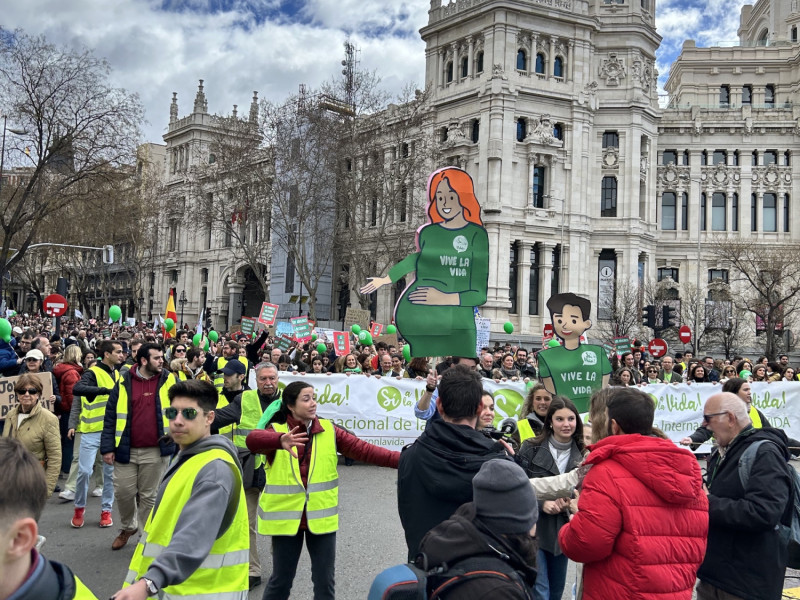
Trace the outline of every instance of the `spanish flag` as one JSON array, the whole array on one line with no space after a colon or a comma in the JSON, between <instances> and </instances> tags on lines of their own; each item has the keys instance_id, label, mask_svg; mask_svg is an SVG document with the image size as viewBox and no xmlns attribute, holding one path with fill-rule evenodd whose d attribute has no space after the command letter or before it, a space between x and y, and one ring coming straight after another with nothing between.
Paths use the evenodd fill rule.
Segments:
<instances>
[{"instance_id":1,"label":"spanish flag","mask_svg":"<svg viewBox=\"0 0 800 600\"><path fill-rule=\"evenodd\" d=\"M170 291L168 301L164 318L164 322L169 318L173 324L171 329L167 330L165 325L162 325L162 333L165 339L176 336L177 328L177 317L174 299L174 292L171 288Z\"/></svg>"}]
</instances>

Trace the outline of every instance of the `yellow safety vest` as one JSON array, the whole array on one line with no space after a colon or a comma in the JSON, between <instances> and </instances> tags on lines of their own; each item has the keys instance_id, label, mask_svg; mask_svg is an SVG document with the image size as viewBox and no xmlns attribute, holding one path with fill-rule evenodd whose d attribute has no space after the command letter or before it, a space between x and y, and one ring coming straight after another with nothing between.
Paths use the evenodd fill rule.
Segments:
<instances>
[{"instance_id":1,"label":"yellow safety vest","mask_svg":"<svg viewBox=\"0 0 800 600\"><path fill-rule=\"evenodd\" d=\"M236 424L231 424L219 429L219 434L232 440L233 438L233 432ZM216 410L219 410L229 405L229 403L226 396L224 395L222 390L218 390L218 400Z\"/></svg>"},{"instance_id":2,"label":"yellow safety vest","mask_svg":"<svg viewBox=\"0 0 800 600\"><path fill-rule=\"evenodd\" d=\"M755 406L751 403L749 411L749 415L752 425L756 429L761 429L763 426L760 416Z\"/></svg>"},{"instance_id":3,"label":"yellow safety vest","mask_svg":"<svg viewBox=\"0 0 800 600\"><path fill-rule=\"evenodd\" d=\"M219 357L217 360L217 371L213 382L218 391L222 391L224 380L222 370L229 360L223 357ZM238 360L245 366L246 370L245 376L247 376L247 371L249 370L250 364L247 358L239 355Z\"/></svg>"},{"instance_id":4,"label":"yellow safety vest","mask_svg":"<svg viewBox=\"0 0 800 600\"><path fill-rule=\"evenodd\" d=\"M127 425L128 414L129 406L127 392L127 388L123 385L119 385L119 396L116 408L115 447L119 447L123 433ZM174 384L175 380L168 377L159 391L160 408L160 412L162 420L163 432L166 435L169 431L169 422L164 414L164 410L170 406L168 395L169 388Z\"/></svg>"},{"instance_id":5,"label":"yellow safety vest","mask_svg":"<svg viewBox=\"0 0 800 600\"><path fill-rule=\"evenodd\" d=\"M249 390L242 392L241 403L241 417L239 423L235 425L233 436L233 442L236 447L247 450L246 439L247 435L252 431L256 429L263 413L258 395L258 390ZM256 465L256 469L262 463L263 457L259 455Z\"/></svg>"},{"instance_id":6,"label":"yellow safety vest","mask_svg":"<svg viewBox=\"0 0 800 600\"><path fill-rule=\"evenodd\" d=\"M215 460L222 460L230 466L235 475L237 483L234 489L238 494L238 506L233 521L224 534L215 541L208 555L196 570L182 583L167 586L158 592L158 600L179 600L189 598L196 600L247 600L249 585L248 575L249 565L249 530L247 508L240 469L229 453L221 449L211 449L191 457L179 467L167 484L160 502L153 508L144 527L143 533L133 555L123 587L127 587L145 575L152 562L169 546L180 515L191 495L196 478L202 468Z\"/></svg>"},{"instance_id":7,"label":"yellow safety vest","mask_svg":"<svg viewBox=\"0 0 800 600\"><path fill-rule=\"evenodd\" d=\"M517 426L521 443L530 438L534 438L535 434L527 418L522 418L517 421Z\"/></svg>"},{"instance_id":8,"label":"yellow safety vest","mask_svg":"<svg viewBox=\"0 0 800 600\"><path fill-rule=\"evenodd\" d=\"M73 600L99 600L91 591L77 576L73 574L75 586L76 591L74 597L73 595Z\"/></svg>"},{"instance_id":9,"label":"yellow safety vest","mask_svg":"<svg viewBox=\"0 0 800 600\"><path fill-rule=\"evenodd\" d=\"M93 401L89 401L86 397L80 397L81 409L79 420L78 431L82 433L93 433L102 432L105 412L109 396L108 394L96 396ZM113 372L113 376L101 367L95 365L89 368L95 375L98 387L109 389L115 388L120 379L120 375L116 368Z\"/></svg>"},{"instance_id":10,"label":"yellow safety vest","mask_svg":"<svg viewBox=\"0 0 800 600\"><path fill-rule=\"evenodd\" d=\"M336 445L334 425L326 419L318 419L324 431L314 436L311 452L307 489L303 484L300 474L299 460L283 449L277 449L273 463L266 468L267 483L259 499L258 520L258 530L259 534L290 536L297 535L304 509L306 513L308 528L314 535L338 531L338 479ZM288 433L288 424L272 423L275 432Z\"/></svg>"}]
</instances>

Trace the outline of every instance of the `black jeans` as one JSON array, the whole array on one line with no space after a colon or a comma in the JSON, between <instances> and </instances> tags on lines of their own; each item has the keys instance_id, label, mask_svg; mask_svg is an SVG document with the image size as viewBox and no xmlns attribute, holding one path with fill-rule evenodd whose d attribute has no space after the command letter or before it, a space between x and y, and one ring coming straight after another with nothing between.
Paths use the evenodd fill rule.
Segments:
<instances>
[{"instance_id":1,"label":"black jeans","mask_svg":"<svg viewBox=\"0 0 800 600\"><path fill-rule=\"evenodd\" d=\"M309 531L300 530L295 536L272 536L272 573L263 594L262 600L288 600L302 549L304 537L311 561L311 574L314 590L314 600L335 600L335 567L336 533L322 534L314 534Z\"/></svg>"}]
</instances>

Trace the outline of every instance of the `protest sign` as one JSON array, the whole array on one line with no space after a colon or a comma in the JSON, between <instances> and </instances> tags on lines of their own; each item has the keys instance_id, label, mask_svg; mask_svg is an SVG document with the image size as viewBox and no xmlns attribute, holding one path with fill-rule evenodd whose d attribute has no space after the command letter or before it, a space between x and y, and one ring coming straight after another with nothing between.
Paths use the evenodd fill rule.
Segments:
<instances>
[{"instance_id":1,"label":"protest sign","mask_svg":"<svg viewBox=\"0 0 800 600\"><path fill-rule=\"evenodd\" d=\"M283 321L276 322L275 331L275 335L287 335L291 338L293 334L293 328L291 323Z\"/></svg>"},{"instance_id":2,"label":"protest sign","mask_svg":"<svg viewBox=\"0 0 800 600\"><path fill-rule=\"evenodd\" d=\"M241 332L249 337L255 330L255 328L257 319L253 317L249 317L241 316Z\"/></svg>"},{"instance_id":3,"label":"protest sign","mask_svg":"<svg viewBox=\"0 0 800 600\"><path fill-rule=\"evenodd\" d=\"M344 328L347 332L351 329L352 325L357 324L363 329L367 328L371 319L371 314L369 310L358 309L352 307L348 307L345 315Z\"/></svg>"},{"instance_id":4,"label":"protest sign","mask_svg":"<svg viewBox=\"0 0 800 600\"><path fill-rule=\"evenodd\" d=\"M274 325L277 315L279 309L279 305L272 304L265 302L262 305L261 311L258 320L262 323L268 326Z\"/></svg>"},{"instance_id":5,"label":"protest sign","mask_svg":"<svg viewBox=\"0 0 800 600\"><path fill-rule=\"evenodd\" d=\"M7 377L0 378L0 420L5 419L8 413L18 402L14 389L16 383L20 376ZM42 405L52 412L54 407L52 402L48 399L53 395L52 376L48 371L47 373L32 373L41 382L43 389L40 399Z\"/></svg>"},{"instance_id":6,"label":"protest sign","mask_svg":"<svg viewBox=\"0 0 800 600\"><path fill-rule=\"evenodd\" d=\"M370 333L373 337L374 338L380 336L382 332L384 329L384 325L379 323L374 322L370 328Z\"/></svg>"},{"instance_id":7,"label":"protest sign","mask_svg":"<svg viewBox=\"0 0 800 600\"><path fill-rule=\"evenodd\" d=\"M336 356L341 356L351 353L351 347L350 336L349 332L334 331L333 334L333 338L334 348Z\"/></svg>"},{"instance_id":8,"label":"protest sign","mask_svg":"<svg viewBox=\"0 0 800 600\"><path fill-rule=\"evenodd\" d=\"M290 318L290 321L292 325L294 338L301 343L305 343L310 341L311 337L312 328L307 317L303 316Z\"/></svg>"},{"instance_id":9,"label":"protest sign","mask_svg":"<svg viewBox=\"0 0 800 600\"><path fill-rule=\"evenodd\" d=\"M288 351L292 344L292 338L285 334L281 334L275 341L274 346L279 349L283 351Z\"/></svg>"},{"instance_id":10,"label":"protest sign","mask_svg":"<svg viewBox=\"0 0 800 600\"><path fill-rule=\"evenodd\" d=\"M480 356L482 348L489 347L491 328L491 319L476 316L475 320L477 337L476 340L476 356Z\"/></svg>"},{"instance_id":11,"label":"protest sign","mask_svg":"<svg viewBox=\"0 0 800 600\"><path fill-rule=\"evenodd\" d=\"M368 377L361 375L332 374L328 375L301 374L297 375L281 373L279 384L281 388L293 381L301 380L312 384L317 394L318 414L347 428L366 441L396 450L414 440L426 426L413 415L413 406L424 391L426 382L406 379ZM656 403L655 424L675 443L694 432L701 422L703 405L709 396L720 391L721 385L710 384L659 384L640 387L642 391L653 396ZM754 405L766 415L772 426L783 428L789 437L800 439L800 382L752 383ZM519 382L507 382L482 379L484 388L494 395L496 410L495 425L507 417L516 417L526 395L525 383ZM708 443L700 447L700 452L709 452L712 444Z\"/></svg>"}]
</instances>

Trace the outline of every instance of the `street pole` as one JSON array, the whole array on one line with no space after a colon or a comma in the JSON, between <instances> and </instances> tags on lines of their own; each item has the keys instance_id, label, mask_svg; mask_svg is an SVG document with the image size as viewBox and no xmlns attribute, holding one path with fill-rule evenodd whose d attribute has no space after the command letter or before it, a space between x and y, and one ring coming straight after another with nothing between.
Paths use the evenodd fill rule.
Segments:
<instances>
[{"instance_id":1,"label":"street pole","mask_svg":"<svg viewBox=\"0 0 800 600\"><path fill-rule=\"evenodd\" d=\"M702 189L702 184L698 180L698 206L703 207L704 213L698 221L697 250L696 277L696 300L694 324L694 356L698 359L700 350L699 345L699 316L701 297L700 289L701 253L701 224L705 224L707 229L706 215L707 209L701 205Z\"/></svg>"}]
</instances>

